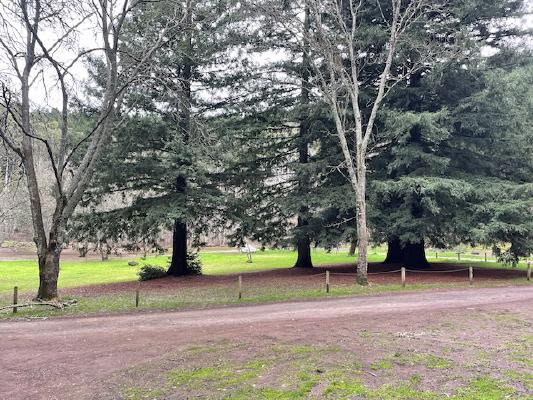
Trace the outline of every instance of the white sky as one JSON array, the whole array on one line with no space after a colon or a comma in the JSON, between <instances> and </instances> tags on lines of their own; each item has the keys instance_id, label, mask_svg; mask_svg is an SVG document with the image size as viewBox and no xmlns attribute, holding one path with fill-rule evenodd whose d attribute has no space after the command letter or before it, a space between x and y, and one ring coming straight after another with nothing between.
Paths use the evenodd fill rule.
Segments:
<instances>
[{"instance_id":1,"label":"white sky","mask_svg":"<svg viewBox=\"0 0 533 400\"><path fill-rule=\"evenodd\" d=\"M46 107L59 108L61 104L61 98L57 80L50 66L46 65L35 69L34 80L31 90L31 99L36 107ZM103 40L97 36L96 22L95 18L90 18L80 26L77 34L72 36L68 48L65 46L57 50L56 55L58 59L67 63L74 58L79 51L96 47L100 47L98 43ZM71 93L81 94L88 78L88 74L82 58L71 69L72 75L68 82ZM9 63L4 49L0 47L0 80L11 80L13 87L18 87L13 68ZM4 41L19 37L20 43L16 45L17 51L23 52L23 35L15 29L15 25L11 22L11 26L0 26L0 36ZM533 29L533 15L527 15L520 19L509 22L526 28ZM43 30L42 39L47 43L53 43L58 34L52 30ZM265 63L279 59L280 55L276 52L267 52L261 55ZM4 1L0 0L0 13L7 21L13 21L5 11ZM533 0L525 0L527 10L533 13ZM489 47L483 52L488 56L492 51ZM531 41L527 44L521 44L533 47ZM77 17L73 15L73 23Z\"/></svg>"}]
</instances>

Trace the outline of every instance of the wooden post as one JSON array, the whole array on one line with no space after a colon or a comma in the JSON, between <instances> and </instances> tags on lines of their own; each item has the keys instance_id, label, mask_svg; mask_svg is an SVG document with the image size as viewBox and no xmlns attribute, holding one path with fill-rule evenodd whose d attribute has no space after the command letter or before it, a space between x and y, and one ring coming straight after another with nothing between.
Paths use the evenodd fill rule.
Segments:
<instances>
[{"instance_id":1,"label":"wooden post","mask_svg":"<svg viewBox=\"0 0 533 400\"><path fill-rule=\"evenodd\" d=\"M406 285L406 271L405 267L401 267L401 277L402 287L405 287Z\"/></svg>"},{"instance_id":2,"label":"wooden post","mask_svg":"<svg viewBox=\"0 0 533 400\"><path fill-rule=\"evenodd\" d=\"M239 275L238 278L238 299L241 300L242 298L242 275Z\"/></svg>"},{"instance_id":3,"label":"wooden post","mask_svg":"<svg viewBox=\"0 0 533 400\"><path fill-rule=\"evenodd\" d=\"M487 262L487 252L485 252L484 255L484 261Z\"/></svg>"},{"instance_id":4,"label":"wooden post","mask_svg":"<svg viewBox=\"0 0 533 400\"><path fill-rule=\"evenodd\" d=\"M469 268L469 284L472 285L473 283L473 268L471 265Z\"/></svg>"},{"instance_id":5,"label":"wooden post","mask_svg":"<svg viewBox=\"0 0 533 400\"><path fill-rule=\"evenodd\" d=\"M135 296L135 307L137 308L139 307L140 297L140 281L139 284L137 286Z\"/></svg>"},{"instance_id":6,"label":"wooden post","mask_svg":"<svg viewBox=\"0 0 533 400\"><path fill-rule=\"evenodd\" d=\"M327 270L326 273L326 293L329 293L330 289L330 277L329 270Z\"/></svg>"},{"instance_id":7,"label":"wooden post","mask_svg":"<svg viewBox=\"0 0 533 400\"><path fill-rule=\"evenodd\" d=\"M460 252L457 253L458 256L458 260L460 260Z\"/></svg>"},{"instance_id":8,"label":"wooden post","mask_svg":"<svg viewBox=\"0 0 533 400\"><path fill-rule=\"evenodd\" d=\"M527 280L530 281L531 279L531 261L528 261L527 264Z\"/></svg>"},{"instance_id":9,"label":"wooden post","mask_svg":"<svg viewBox=\"0 0 533 400\"><path fill-rule=\"evenodd\" d=\"M18 303L18 286L15 286L13 292L13 305L19 304ZM17 313L18 307L14 306L13 308L13 312L14 314Z\"/></svg>"},{"instance_id":10,"label":"wooden post","mask_svg":"<svg viewBox=\"0 0 533 400\"><path fill-rule=\"evenodd\" d=\"M438 259L438 252L435 252L435 258Z\"/></svg>"}]
</instances>

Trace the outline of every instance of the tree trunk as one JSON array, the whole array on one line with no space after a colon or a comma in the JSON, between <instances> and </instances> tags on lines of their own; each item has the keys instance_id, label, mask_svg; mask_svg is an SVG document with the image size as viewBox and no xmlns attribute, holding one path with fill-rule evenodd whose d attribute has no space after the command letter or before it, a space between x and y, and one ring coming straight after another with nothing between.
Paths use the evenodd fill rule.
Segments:
<instances>
[{"instance_id":1,"label":"tree trunk","mask_svg":"<svg viewBox=\"0 0 533 400\"><path fill-rule=\"evenodd\" d=\"M186 19L186 23L189 29L186 30L185 47L185 51L180 80L182 89L181 100L178 111L178 127L185 146L189 145L191 126L191 112L192 98L191 83L193 72L193 61L191 57L193 52L192 35L193 28L192 19L192 6L187 2ZM173 246L171 263L167 275L180 276L192 274L187 265L187 242L188 232L186 219L176 219L173 231ZM187 207L187 177L183 175L178 175L176 179L176 193L183 195L183 204Z\"/></svg>"},{"instance_id":2,"label":"tree trunk","mask_svg":"<svg viewBox=\"0 0 533 400\"><path fill-rule=\"evenodd\" d=\"M356 238L352 238L350 242L350 247L348 253L349 256L355 256L355 251L357 247L357 240Z\"/></svg>"},{"instance_id":3,"label":"tree trunk","mask_svg":"<svg viewBox=\"0 0 533 400\"><path fill-rule=\"evenodd\" d=\"M190 273L187 266L187 226L185 222L176 218L173 231L173 243L171 264L167 272L168 275L177 276L189 275Z\"/></svg>"},{"instance_id":4,"label":"tree trunk","mask_svg":"<svg viewBox=\"0 0 533 400\"><path fill-rule=\"evenodd\" d=\"M301 109L298 145L299 164L304 167L309 161L308 135L310 128L309 114L308 109L309 105L310 85L309 80L310 76L309 53L309 45L307 35L304 38L303 49L300 104ZM313 268L312 264L309 233L305 230L309 224L308 220L309 214L309 209L306 204L302 204L299 211L298 216L297 231L299 230L297 237L297 247L298 257L294 267L299 268ZM305 194L308 193L309 185L309 175L307 170L300 170L299 174L298 191L301 199L305 199ZM304 31L308 32L310 28L309 9L306 5L304 20Z\"/></svg>"},{"instance_id":5,"label":"tree trunk","mask_svg":"<svg viewBox=\"0 0 533 400\"><path fill-rule=\"evenodd\" d=\"M313 268L311 256L310 241L308 235L303 235L297 239L297 251L298 255L297 260L294 266L296 268ZM298 217L298 226L303 226L307 225L307 221L302 221L300 217Z\"/></svg>"},{"instance_id":6,"label":"tree trunk","mask_svg":"<svg viewBox=\"0 0 533 400\"><path fill-rule=\"evenodd\" d=\"M402 252L403 256L403 262L404 266L412 268L426 268L431 267L425 256L424 242L423 240L417 243L409 243L403 246Z\"/></svg>"},{"instance_id":7,"label":"tree trunk","mask_svg":"<svg viewBox=\"0 0 533 400\"><path fill-rule=\"evenodd\" d=\"M401 264L406 267L415 268L428 268L430 265L425 256L424 243L424 239L418 243L409 243L402 245L400 240L398 238L394 238L388 242L388 247L387 256L383 264Z\"/></svg>"},{"instance_id":8,"label":"tree trunk","mask_svg":"<svg viewBox=\"0 0 533 400\"><path fill-rule=\"evenodd\" d=\"M59 264L60 254L58 251L54 251L47 249L44 254L38 255L39 273L40 280L37 299L46 301L55 300L58 298L57 284L59 272Z\"/></svg>"},{"instance_id":9,"label":"tree trunk","mask_svg":"<svg viewBox=\"0 0 533 400\"><path fill-rule=\"evenodd\" d=\"M101 244L100 250L101 256L101 261L107 261L109 256L110 250L109 246L106 244Z\"/></svg>"},{"instance_id":10,"label":"tree trunk","mask_svg":"<svg viewBox=\"0 0 533 400\"><path fill-rule=\"evenodd\" d=\"M357 205L357 232L358 250L357 273L357 283L361 285L368 285L368 277L367 273L368 267L368 260L367 253L369 237L368 233L366 215L366 170L364 161L358 163L357 174L356 207Z\"/></svg>"},{"instance_id":11,"label":"tree trunk","mask_svg":"<svg viewBox=\"0 0 533 400\"><path fill-rule=\"evenodd\" d=\"M403 262L403 251L400 239L396 237L394 237L388 241L387 256L383 263L386 264L399 264Z\"/></svg>"}]
</instances>

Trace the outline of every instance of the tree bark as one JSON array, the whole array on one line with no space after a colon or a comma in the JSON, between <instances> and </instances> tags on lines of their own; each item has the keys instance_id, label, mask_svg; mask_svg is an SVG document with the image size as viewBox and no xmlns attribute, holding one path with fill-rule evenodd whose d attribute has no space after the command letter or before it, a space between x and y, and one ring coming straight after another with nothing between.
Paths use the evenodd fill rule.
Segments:
<instances>
[{"instance_id":1,"label":"tree bark","mask_svg":"<svg viewBox=\"0 0 533 400\"><path fill-rule=\"evenodd\" d=\"M100 247L101 261L107 261L109 257L110 252L110 248L108 244L107 243L103 243Z\"/></svg>"},{"instance_id":2,"label":"tree bark","mask_svg":"<svg viewBox=\"0 0 533 400\"><path fill-rule=\"evenodd\" d=\"M387 256L383 264L401 264L406 267L413 268L428 268L430 265L425 256L424 244L424 240L417 243L409 243L402 245L399 238L393 238L388 243L388 247Z\"/></svg>"},{"instance_id":3,"label":"tree bark","mask_svg":"<svg viewBox=\"0 0 533 400\"><path fill-rule=\"evenodd\" d=\"M350 245L348 253L349 256L355 256L355 251L357 247L357 242L356 238L352 238L350 242Z\"/></svg>"},{"instance_id":4,"label":"tree bark","mask_svg":"<svg viewBox=\"0 0 533 400\"><path fill-rule=\"evenodd\" d=\"M297 241L297 254L298 252L297 260L294 266L296 268L311 268L313 267L312 263L311 254L310 241L308 235L302 235ZM298 225L303 226L307 225L307 222L302 222L298 216Z\"/></svg>"},{"instance_id":5,"label":"tree bark","mask_svg":"<svg viewBox=\"0 0 533 400\"><path fill-rule=\"evenodd\" d=\"M403 262L404 266L412 268L426 268L430 267L430 265L426 258L425 253L424 244L424 240L417 243L409 243L403 246L403 251L402 249L403 257Z\"/></svg>"},{"instance_id":6,"label":"tree bark","mask_svg":"<svg viewBox=\"0 0 533 400\"><path fill-rule=\"evenodd\" d=\"M60 250L55 250L47 249L44 253L38 255L39 273L40 282L37 297L36 299L48 301L57 299L58 297L57 285L59 272L59 268Z\"/></svg>"},{"instance_id":7,"label":"tree bark","mask_svg":"<svg viewBox=\"0 0 533 400\"><path fill-rule=\"evenodd\" d=\"M366 166L363 161L358 163L357 174L356 207L357 205L357 232L358 250L357 273L357 283L361 285L368 285L368 259L367 254L369 237L367 228L366 207Z\"/></svg>"},{"instance_id":8,"label":"tree bark","mask_svg":"<svg viewBox=\"0 0 533 400\"><path fill-rule=\"evenodd\" d=\"M386 264L399 264L403 262L403 253L400 238L394 237L388 241L387 256L383 263Z\"/></svg>"},{"instance_id":9,"label":"tree bark","mask_svg":"<svg viewBox=\"0 0 533 400\"><path fill-rule=\"evenodd\" d=\"M187 226L185 222L179 219L176 219L174 224L173 235L173 243L171 264L167 272L168 275L177 276L189 275L190 272L187 266Z\"/></svg>"}]
</instances>

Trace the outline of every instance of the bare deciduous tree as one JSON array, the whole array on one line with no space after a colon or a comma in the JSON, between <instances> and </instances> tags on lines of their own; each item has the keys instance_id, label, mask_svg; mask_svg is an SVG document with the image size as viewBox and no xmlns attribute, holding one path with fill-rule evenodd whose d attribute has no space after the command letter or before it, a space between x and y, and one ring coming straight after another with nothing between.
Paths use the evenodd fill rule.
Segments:
<instances>
[{"instance_id":1,"label":"bare deciduous tree","mask_svg":"<svg viewBox=\"0 0 533 400\"><path fill-rule=\"evenodd\" d=\"M66 240L65 231L67 223L81 199L91 179L95 166L114 130L127 88L148 66L152 54L166 38L164 28L144 48L137 48L134 53L124 51L121 41L130 14L145 1L139 0L98 0L92 1L19 0L6 2L0 1L0 56L7 60L10 71L1 76L0 106L9 116L10 123L0 126L0 138L6 146L20 158L25 172L39 266L40 283L37 298L45 301L58 298L57 285L60 255ZM76 83L80 83L73 68L88 54L101 55L103 81L95 126L78 142L71 143L73 136L69 130L69 121L71 97L76 93ZM39 83L47 90L54 86L59 89L61 100L60 140L58 146L53 146L47 138L40 135L33 121L35 112L30 90ZM46 149L55 180L53 189L55 200L54 212L50 223L44 220L42 208L41 179L36 172L34 149L41 145ZM102 44L74 52L74 44L81 34L95 35Z\"/></svg>"},{"instance_id":2,"label":"bare deciduous tree","mask_svg":"<svg viewBox=\"0 0 533 400\"><path fill-rule=\"evenodd\" d=\"M422 51L417 58L408 60L404 63L395 59L399 43L406 37L409 29L415 22L420 22L429 10L430 2L426 0L377 0L373 2L362 0L307 0L310 6L313 25L311 32L311 49L314 53L313 62L318 87L329 105L344 158L344 163L349 175L349 180L354 191L357 210L357 237L359 254L357 268L357 280L359 284L367 285L367 249L369 240L366 211L367 163L369 145L375 128L375 122L384 98L396 83L407 78L414 70L423 66L428 56ZM381 17L373 21L377 31L369 31L368 21L363 25L362 20L372 7L377 7ZM378 77L371 81L364 81L370 74L366 70L377 67L381 69ZM363 38L373 33L376 37L376 44L363 45ZM369 86L374 88L370 101L361 92ZM375 32L379 32L387 38L381 43Z\"/></svg>"}]
</instances>

